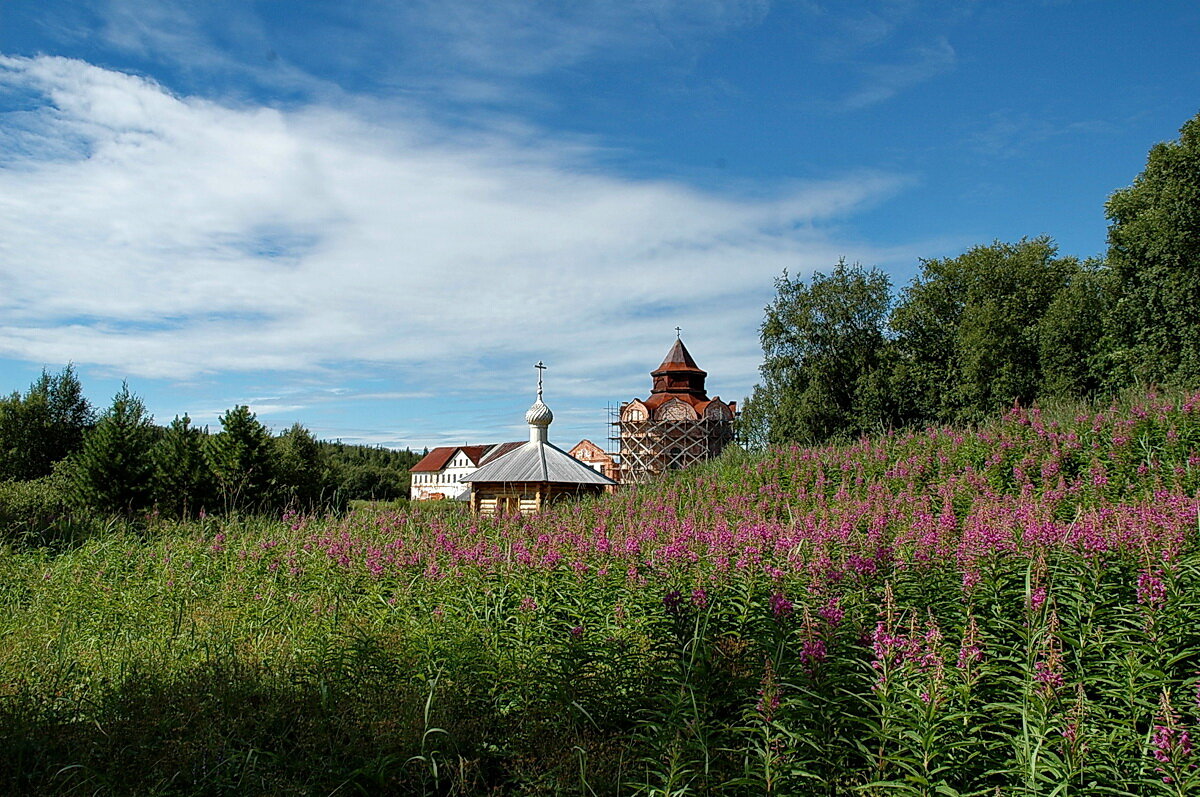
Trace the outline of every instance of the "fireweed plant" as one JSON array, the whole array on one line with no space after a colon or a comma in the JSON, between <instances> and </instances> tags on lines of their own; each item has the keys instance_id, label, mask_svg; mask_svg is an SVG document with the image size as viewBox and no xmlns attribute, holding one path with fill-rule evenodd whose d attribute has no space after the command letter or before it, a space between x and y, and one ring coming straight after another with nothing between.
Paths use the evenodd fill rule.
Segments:
<instances>
[{"instance_id":1,"label":"fireweed plant","mask_svg":"<svg viewBox=\"0 0 1200 797\"><path fill-rule=\"evenodd\" d=\"M326 517L218 518L110 529L63 551L10 546L0 554L0 789L6 793L788 794L1047 795L1184 795L1200 790L1200 395L1150 397L1055 418L1020 407L977 431L944 428L895 433L822 448L785 447L754 458L737 452L660 484L555 508L534 517L476 518L464 513L380 510Z\"/></svg>"}]
</instances>

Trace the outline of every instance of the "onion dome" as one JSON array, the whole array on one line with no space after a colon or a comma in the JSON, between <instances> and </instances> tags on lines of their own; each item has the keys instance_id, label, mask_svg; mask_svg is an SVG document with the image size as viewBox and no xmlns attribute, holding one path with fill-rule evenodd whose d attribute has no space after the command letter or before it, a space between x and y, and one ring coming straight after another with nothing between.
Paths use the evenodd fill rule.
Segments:
<instances>
[{"instance_id":1,"label":"onion dome","mask_svg":"<svg viewBox=\"0 0 1200 797\"><path fill-rule=\"evenodd\" d=\"M525 418L526 422L532 426L547 426L552 422L554 417L552 411L539 397L526 413Z\"/></svg>"}]
</instances>

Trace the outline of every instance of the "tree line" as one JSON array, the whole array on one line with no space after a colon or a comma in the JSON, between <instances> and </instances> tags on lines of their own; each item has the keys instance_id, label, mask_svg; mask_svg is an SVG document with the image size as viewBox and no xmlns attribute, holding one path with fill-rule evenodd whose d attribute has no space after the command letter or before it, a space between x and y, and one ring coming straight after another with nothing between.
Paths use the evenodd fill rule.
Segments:
<instances>
[{"instance_id":1,"label":"tree line","mask_svg":"<svg viewBox=\"0 0 1200 797\"><path fill-rule=\"evenodd\" d=\"M792 442L815 443L915 424L976 423L1012 405L1062 398L1095 398L1137 385L1200 385L1200 113L1184 124L1179 139L1152 147L1144 170L1130 186L1113 192L1105 205L1109 245L1106 258L1084 260L1060 254L1049 236L977 246L956 257L922 260L918 275L896 295L889 277L881 269L840 262L828 273L815 273L806 281L782 274L760 330L764 355L760 382L744 404L739 431L751 447Z\"/></svg>"},{"instance_id":2,"label":"tree line","mask_svg":"<svg viewBox=\"0 0 1200 797\"><path fill-rule=\"evenodd\" d=\"M304 511L342 507L352 499L390 500L407 495L410 469L422 454L318 440L299 422L276 436L245 406L232 407L220 417L220 432L196 426L187 415L177 416L165 428L155 425L142 400L124 385L104 411L97 413L89 403L72 365L55 374L45 372L25 391L0 398L0 482L44 482L65 504L105 513L130 513L153 510L176 517L237 511L276 511L285 507Z\"/></svg>"}]
</instances>

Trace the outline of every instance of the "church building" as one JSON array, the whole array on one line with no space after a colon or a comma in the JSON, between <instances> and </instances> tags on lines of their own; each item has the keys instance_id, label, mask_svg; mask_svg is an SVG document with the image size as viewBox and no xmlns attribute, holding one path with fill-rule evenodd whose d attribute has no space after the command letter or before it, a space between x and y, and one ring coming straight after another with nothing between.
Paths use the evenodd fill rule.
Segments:
<instances>
[{"instance_id":1,"label":"church building","mask_svg":"<svg viewBox=\"0 0 1200 797\"><path fill-rule=\"evenodd\" d=\"M658 368L652 372L652 390L646 399L635 399L621 404L617 422L619 436L621 482L625 484L646 482L670 470L682 469L717 456L733 439L733 422L736 416L736 402L725 403L718 397L708 397L705 386L707 373L698 366L679 336Z\"/></svg>"},{"instance_id":2,"label":"church building","mask_svg":"<svg viewBox=\"0 0 1200 797\"><path fill-rule=\"evenodd\" d=\"M587 439L583 439L568 452L571 456L588 465L598 472L614 480L619 478L619 469L612 454L608 453L598 445Z\"/></svg>"},{"instance_id":3,"label":"church building","mask_svg":"<svg viewBox=\"0 0 1200 797\"><path fill-rule=\"evenodd\" d=\"M597 495L614 486L616 482L550 443L548 439L548 428L553 420L553 413L543 401L542 370L546 367L539 362L536 367L539 371L536 401L524 415L529 428L529 441L519 447L491 460L463 479L470 487L471 510L482 515L531 514L554 502L570 496Z\"/></svg>"}]
</instances>

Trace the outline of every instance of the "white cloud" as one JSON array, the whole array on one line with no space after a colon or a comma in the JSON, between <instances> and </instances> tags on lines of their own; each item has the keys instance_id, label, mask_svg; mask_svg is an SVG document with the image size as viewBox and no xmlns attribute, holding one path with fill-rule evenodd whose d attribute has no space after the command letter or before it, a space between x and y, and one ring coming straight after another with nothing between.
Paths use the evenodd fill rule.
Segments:
<instances>
[{"instance_id":1,"label":"white cloud","mask_svg":"<svg viewBox=\"0 0 1200 797\"><path fill-rule=\"evenodd\" d=\"M626 56L637 51L680 51L691 46L699 37L761 22L769 9L769 0L581 0L569 3L546 4L529 0L493 0L484 4L471 0L426 0L397 6L388 3L382 16L398 27L423 29L421 38L431 46L421 49L422 56L453 61L461 69L464 64L492 74L528 75L579 62L592 57Z\"/></svg>"},{"instance_id":2,"label":"white cloud","mask_svg":"<svg viewBox=\"0 0 1200 797\"><path fill-rule=\"evenodd\" d=\"M902 58L889 62L871 64L860 67L863 78L863 85L843 101L843 106L850 110L862 108L887 100L908 89L953 69L957 62L957 55L954 49L944 37L931 43L911 48L905 52Z\"/></svg>"},{"instance_id":3,"label":"white cloud","mask_svg":"<svg viewBox=\"0 0 1200 797\"><path fill-rule=\"evenodd\" d=\"M841 254L871 262L905 253L874 252L833 243L821 225L894 193L905 181L894 175L858 174L821 183L793 185L768 197L726 197L667 181L635 180L601 174L588 147L524 130L463 138L397 111L386 126L344 108L315 104L293 110L231 106L173 94L151 81L65 58L0 58L0 85L48 98L29 112L0 119L0 130L24 143L0 158L0 355L35 362L97 364L129 376L181 379L224 371L338 372L367 363L461 372L529 353L564 363L562 387L586 393L590 376L645 369L645 346L656 352L674 324L730 340L708 363L751 378L758 359L753 337L771 281L780 271L830 267Z\"/></svg>"},{"instance_id":4,"label":"white cloud","mask_svg":"<svg viewBox=\"0 0 1200 797\"><path fill-rule=\"evenodd\" d=\"M807 32L808 44L819 61L846 66L845 80L854 87L826 110L839 111L858 110L890 99L956 67L958 56L948 37L958 22L974 15L974 3L936 1L919 3L912 0L849 0L833 4L803 3L802 8L810 22Z\"/></svg>"},{"instance_id":5,"label":"white cloud","mask_svg":"<svg viewBox=\"0 0 1200 797\"><path fill-rule=\"evenodd\" d=\"M273 15L239 0L213 0L183 5L165 0L86 0L85 4L103 22L94 30L67 28L61 38L98 37L106 46L141 58L177 66L187 77L234 78L239 82L318 95L340 95L338 76L348 76L353 83L372 82L378 87L422 94L431 104L453 100L471 105L512 105L518 96L524 105L537 100L524 80L589 62L655 59L687 69L714 38L730 30L760 24L770 11L770 0L581 0L547 3L536 0L358 0L352 3L330 3L298 12L301 18L313 13L314 24L280 25Z\"/></svg>"},{"instance_id":6,"label":"white cloud","mask_svg":"<svg viewBox=\"0 0 1200 797\"><path fill-rule=\"evenodd\" d=\"M1100 120L1086 120L1067 122L1034 117L1024 112L1003 109L995 111L988 115L986 123L970 136L970 142L976 151L987 156L1010 158L1023 156L1031 146L1053 139L1070 137L1074 146L1078 146L1078 137L1111 134L1115 128L1113 123Z\"/></svg>"}]
</instances>

